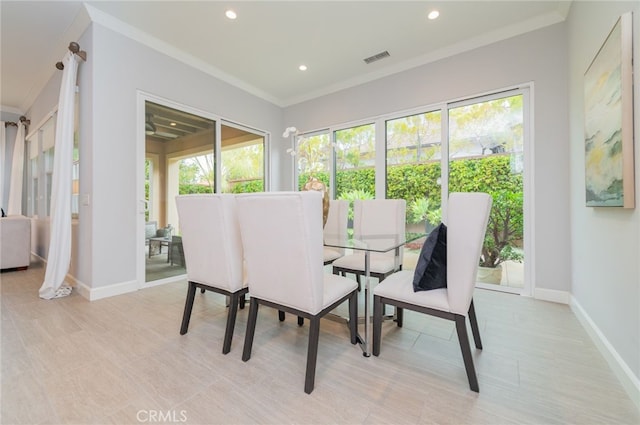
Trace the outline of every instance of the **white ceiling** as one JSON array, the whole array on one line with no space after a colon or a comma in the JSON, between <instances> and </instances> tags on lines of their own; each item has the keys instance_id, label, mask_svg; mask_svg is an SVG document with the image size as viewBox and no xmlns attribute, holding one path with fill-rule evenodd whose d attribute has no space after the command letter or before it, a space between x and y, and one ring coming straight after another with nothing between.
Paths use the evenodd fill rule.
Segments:
<instances>
[{"instance_id":1,"label":"white ceiling","mask_svg":"<svg viewBox=\"0 0 640 425\"><path fill-rule=\"evenodd\" d=\"M91 21L120 32L278 105L285 106L388 75L467 50L563 21L568 13L571 1L318 1L105 1L99 2L57 1L35 2L1 0L0 4L1 22L1 104L4 111L23 113L55 71L54 64L62 58L70 41L76 41ZM386 50L390 57L368 65L362 59ZM223 14L230 7L239 15L235 21L228 20ZM429 21L426 16L434 8L442 13L437 20ZM296 69L303 63L309 67L304 73Z\"/></svg>"}]
</instances>

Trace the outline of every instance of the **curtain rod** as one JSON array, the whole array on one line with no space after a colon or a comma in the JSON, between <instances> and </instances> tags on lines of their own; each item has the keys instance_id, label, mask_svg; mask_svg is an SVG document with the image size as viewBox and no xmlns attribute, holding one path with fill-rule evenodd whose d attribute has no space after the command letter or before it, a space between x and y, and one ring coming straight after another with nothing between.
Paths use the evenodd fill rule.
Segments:
<instances>
[{"instance_id":1,"label":"curtain rod","mask_svg":"<svg viewBox=\"0 0 640 425\"><path fill-rule=\"evenodd\" d=\"M25 117L26 116L22 116L19 118L19 122L23 123L27 126L30 125L30 120ZM18 123L16 122L8 121L10 122L5 122L5 127L10 126L18 126Z\"/></svg>"},{"instance_id":2,"label":"curtain rod","mask_svg":"<svg viewBox=\"0 0 640 425\"><path fill-rule=\"evenodd\" d=\"M84 61L86 62L86 59L87 55L86 51L80 50L80 45L76 42L70 42L68 48L72 53L77 55L78 56ZM55 65L58 70L63 70L64 66L62 62L60 61Z\"/></svg>"}]
</instances>

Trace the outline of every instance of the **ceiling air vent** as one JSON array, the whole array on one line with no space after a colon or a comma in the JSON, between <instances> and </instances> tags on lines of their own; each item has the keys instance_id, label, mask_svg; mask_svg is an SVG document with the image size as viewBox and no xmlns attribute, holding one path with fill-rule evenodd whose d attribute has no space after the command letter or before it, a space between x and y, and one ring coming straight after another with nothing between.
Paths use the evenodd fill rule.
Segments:
<instances>
[{"instance_id":1,"label":"ceiling air vent","mask_svg":"<svg viewBox=\"0 0 640 425\"><path fill-rule=\"evenodd\" d=\"M379 53L364 59L363 59L366 64L369 64L382 59L390 56L389 52L388 51L384 51Z\"/></svg>"}]
</instances>

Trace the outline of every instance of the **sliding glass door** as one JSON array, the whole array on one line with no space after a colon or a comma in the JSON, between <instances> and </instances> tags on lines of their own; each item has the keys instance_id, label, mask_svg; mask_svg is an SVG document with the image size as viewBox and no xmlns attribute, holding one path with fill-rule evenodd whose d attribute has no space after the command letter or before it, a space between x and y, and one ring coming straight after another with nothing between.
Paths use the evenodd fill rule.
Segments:
<instances>
[{"instance_id":1,"label":"sliding glass door","mask_svg":"<svg viewBox=\"0 0 640 425\"><path fill-rule=\"evenodd\" d=\"M374 199L375 192L375 124L371 123L334 131L335 155L335 191L334 195L336 199L345 199L351 201L355 199Z\"/></svg>"},{"instance_id":2,"label":"sliding glass door","mask_svg":"<svg viewBox=\"0 0 640 425\"><path fill-rule=\"evenodd\" d=\"M254 192L268 190L267 168L268 139L265 133L217 118L210 114L149 95L140 93L138 108L141 145L137 148L140 171L139 189L140 215L145 219L139 221L140 249L137 264L137 277L142 286L149 286L179 279L186 273L179 218L175 200L177 195L193 194Z\"/></svg>"},{"instance_id":3,"label":"sliding glass door","mask_svg":"<svg viewBox=\"0 0 640 425\"><path fill-rule=\"evenodd\" d=\"M461 101L440 104L432 107L381 117L364 124L353 124L299 136L296 146L296 186L299 190L310 174L320 175L330 189L331 198L348 200L374 198L384 182L384 196L389 199L405 199L407 203L407 227L409 231L428 232L438 224L446 214L448 194L452 192L487 192L493 197L493 206L480 261L480 271L477 277L478 286L510 292L531 293L531 286L525 275L527 249L525 218L527 211L526 170L530 121L529 110L529 88L525 87ZM423 242L418 241L405 246L403 269L414 269ZM332 168L328 167L331 153L333 157Z\"/></svg>"},{"instance_id":4,"label":"sliding glass door","mask_svg":"<svg viewBox=\"0 0 640 425\"><path fill-rule=\"evenodd\" d=\"M180 194L207 193L215 193L215 121L204 117L148 101L145 104L145 242L145 282L156 281L186 274L178 214L174 198Z\"/></svg>"},{"instance_id":5,"label":"sliding glass door","mask_svg":"<svg viewBox=\"0 0 640 425\"><path fill-rule=\"evenodd\" d=\"M260 192L265 190L265 166L266 136L241 126L225 122L221 127L221 191L225 193L237 193Z\"/></svg>"},{"instance_id":6,"label":"sliding glass door","mask_svg":"<svg viewBox=\"0 0 640 425\"><path fill-rule=\"evenodd\" d=\"M487 192L493 197L493 204L482 252L477 280L483 286L518 292L524 285L524 162L525 134L524 93L519 92L496 95L450 105L448 110L449 152L448 192Z\"/></svg>"}]
</instances>

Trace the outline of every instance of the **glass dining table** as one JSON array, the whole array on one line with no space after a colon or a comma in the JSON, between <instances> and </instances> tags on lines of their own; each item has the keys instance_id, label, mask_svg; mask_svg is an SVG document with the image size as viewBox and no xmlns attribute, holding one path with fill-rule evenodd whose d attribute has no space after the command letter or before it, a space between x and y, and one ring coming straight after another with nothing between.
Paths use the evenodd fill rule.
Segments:
<instances>
[{"instance_id":1,"label":"glass dining table","mask_svg":"<svg viewBox=\"0 0 640 425\"><path fill-rule=\"evenodd\" d=\"M424 233L412 233L409 232L400 234L371 234L361 235L338 235L324 234L324 246L334 248L349 249L355 252L360 251L364 253L364 336L358 333L358 343L362 349L364 357L370 357L371 353L372 337L372 327L370 310L373 302L372 298L370 268L370 257L371 253L386 253L392 251L395 253L395 259L394 270L400 270L400 248L407 244L427 235Z\"/></svg>"}]
</instances>

